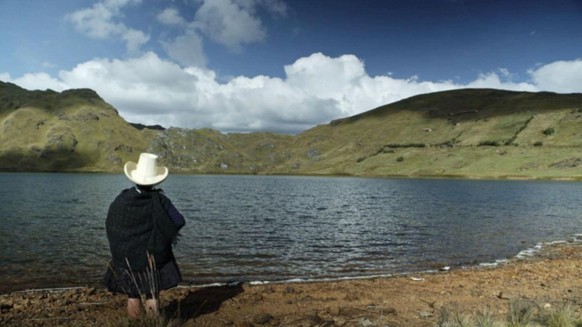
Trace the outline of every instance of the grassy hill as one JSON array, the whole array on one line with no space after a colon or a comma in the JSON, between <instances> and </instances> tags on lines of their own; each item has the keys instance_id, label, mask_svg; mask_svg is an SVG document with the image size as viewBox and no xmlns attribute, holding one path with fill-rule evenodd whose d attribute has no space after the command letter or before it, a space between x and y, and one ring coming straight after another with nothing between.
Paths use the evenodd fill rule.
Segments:
<instances>
[{"instance_id":1,"label":"grassy hill","mask_svg":"<svg viewBox=\"0 0 582 327\"><path fill-rule=\"evenodd\" d=\"M318 126L299 135L293 158L300 158L301 171L322 174L341 174L375 176L403 175L408 176L442 176L510 178L582 178L582 94L560 95L546 92L538 93L515 92L483 89L465 89L417 96L354 116L334 121L327 125ZM306 151L320 154L310 160L300 154Z\"/></svg>"},{"instance_id":2,"label":"grassy hill","mask_svg":"<svg viewBox=\"0 0 582 327\"><path fill-rule=\"evenodd\" d=\"M117 170L127 160L136 158L140 152L145 150L155 135L153 131L134 128L123 119L113 107L102 100L94 91L86 89L72 90L59 93L50 90L44 91L28 91L9 83L0 83L0 170L5 171L106 171Z\"/></svg>"},{"instance_id":3,"label":"grassy hill","mask_svg":"<svg viewBox=\"0 0 582 327\"><path fill-rule=\"evenodd\" d=\"M216 173L387 176L495 178L537 178L582 179L582 94L527 93L485 89L471 89L448 91L416 96L354 116L335 120L328 124L317 126L294 136L268 133L225 134L210 129L152 128L128 123L92 90L71 90L60 93L50 91L28 91L8 83L0 83L0 171L119 171L126 160L135 160L140 152L147 151L159 154L172 171L184 173Z\"/></svg>"}]
</instances>

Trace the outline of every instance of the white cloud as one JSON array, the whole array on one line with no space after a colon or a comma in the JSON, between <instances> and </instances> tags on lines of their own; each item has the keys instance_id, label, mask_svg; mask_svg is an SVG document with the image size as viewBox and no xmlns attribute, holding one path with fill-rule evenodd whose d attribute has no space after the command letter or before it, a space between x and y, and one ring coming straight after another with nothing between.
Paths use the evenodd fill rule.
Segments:
<instances>
[{"instance_id":1,"label":"white cloud","mask_svg":"<svg viewBox=\"0 0 582 327\"><path fill-rule=\"evenodd\" d=\"M214 41L222 44L233 50L239 50L243 44L248 44L261 41L266 37L266 32L259 17L255 15L254 10L256 5L255 1L217 0L205 0L196 13L194 25L205 35Z\"/></svg>"},{"instance_id":2,"label":"white cloud","mask_svg":"<svg viewBox=\"0 0 582 327\"><path fill-rule=\"evenodd\" d=\"M179 63L185 66L195 66L204 67L207 60L203 48L202 40L199 34L192 32L191 33L178 36L173 41L162 44L169 57L175 60Z\"/></svg>"},{"instance_id":3,"label":"white cloud","mask_svg":"<svg viewBox=\"0 0 582 327\"><path fill-rule=\"evenodd\" d=\"M127 27L124 23L120 22L123 16L121 10L124 7L131 4L139 4L142 0L106 0L104 1L95 3L91 8L82 9L67 15L66 19L72 23L77 31L90 37L100 39L120 38L126 42L126 47L129 52L134 52L140 49L142 45L148 42L150 37L143 32Z\"/></svg>"},{"instance_id":4,"label":"white cloud","mask_svg":"<svg viewBox=\"0 0 582 327\"><path fill-rule=\"evenodd\" d=\"M558 61L542 66L537 69L528 71L534 83L542 90L566 93L582 92L582 58L569 61Z\"/></svg>"},{"instance_id":5,"label":"white cloud","mask_svg":"<svg viewBox=\"0 0 582 327\"><path fill-rule=\"evenodd\" d=\"M580 91L581 79L581 60L554 62L531 71L532 82L513 83L506 78L512 74L505 70L479 75L472 83L460 84L449 81L432 82L419 80L415 77L402 79L391 76L369 76L365 70L364 63L354 55L345 55L333 58L317 53L301 58L285 67L285 78L262 76L249 77L241 76L222 83L214 71L200 67L192 66L185 68L150 52L135 58L126 60L96 59L79 64L71 70L60 72L57 79L46 74L30 74L14 79L9 74L0 74L0 80L10 81L28 89L52 89L58 91L70 88L93 88L108 102L115 106L126 120L134 122L191 128L214 128L226 132L251 131L299 132L311 127L339 118L353 115L418 94L461 88L492 88L527 91L538 91L545 90L563 92Z\"/></svg>"},{"instance_id":6,"label":"white cloud","mask_svg":"<svg viewBox=\"0 0 582 327\"><path fill-rule=\"evenodd\" d=\"M78 32L82 33L94 38L103 39L111 37L109 36L120 34L123 29L123 25L113 23L112 21L114 14L112 11L107 8L101 3L97 3L91 8L79 10L67 16L67 17L75 26Z\"/></svg>"},{"instance_id":7,"label":"white cloud","mask_svg":"<svg viewBox=\"0 0 582 327\"><path fill-rule=\"evenodd\" d=\"M265 8L269 11L275 14L277 14L281 16L285 16L287 13L287 8L286 3L280 0L258 0L257 3L261 6Z\"/></svg>"},{"instance_id":8,"label":"white cloud","mask_svg":"<svg viewBox=\"0 0 582 327\"><path fill-rule=\"evenodd\" d=\"M519 91L525 91L534 92L538 90L537 86L533 84L524 82L520 83L515 83L509 80L503 80L502 77L508 77L507 72L502 70L501 73L502 76L494 72L479 75L478 79L467 84L466 87L471 88L490 88L510 90Z\"/></svg>"},{"instance_id":9,"label":"white cloud","mask_svg":"<svg viewBox=\"0 0 582 327\"><path fill-rule=\"evenodd\" d=\"M168 7L159 12L155 18L160 23L166 26L180 29L179 36L170 41L160 40L171 57L178 60L184 64L198 63L203 62L202 36L221 44L234 51L239 51L245 45L263 41L267 35L260 16L257 11L261 8L274 15L285 15L287 11L285 3L280 0L197 0L190 4L196 6L194 19L188 22L175 7ZM66 20L73 24L78 32L94 39L116 39L125 41L127 52L135 54L150 40L150 35L142 31L126 26L124 12L128 6L141 4L142 0L102 0L95 3L92 7L81 9L66 15ZM186 56L185 50L195 53Z\"/></svg>"},{"instance_id":10,"label":"white cloud","mask_svg":"<svg viewBox=\"0 0 582 327\"><path fill-rule=\"evenodd\" d=\"M158 21L166 25L173 26L178 26L185 25L186 21L182 18L177 9L173 8L168 8L160 12L156 17Z\"/></svg>"},{"instance_id":11,"label":"white cloud","mask_svg":"<svg viewBox=\"0 0 582 327\"><path fill-rule=\"evenodd\" d=\"M26 74L18 78L14 79L8 74L0 74L0 80L11 82L29 90L45 90L50 89L59 92L72 87L63 82L50 76L50 75L46 73Z\"/></svg>"},{"instance_id":12,"label":"white cloud","mask_svg":"<svg viewBox=\"0 0 582 327\"><path fill-rule=\"evenodd\" d=\"M125 61L119 60L97 59L77 65L70 71L61 71L59 77L65 83L75 88L91 88L95 90L105 99L116 106L122 112L126 112L130 114L142 114L146 116L150 114L164 114L181 110L187 106L189 102L187 98L191 93L195 79L174 63L167 61L163 61L156 55L150 52L140 57ZM189 90L186 94L183 90Z\"/></svg>"},{"instance_id":13,"label":"white cloud","mask_svg":"<svg viewBox=\"0 0 582 327\"><path fill-rule=\"evenodd\" d=\"M127 29L122 33L122 38L126 43L126 47L129 52L134 53L139 51L142 45L149 41L150 37L141 31L133 29Z\"/></svg>"},{"instance_id":14,"label":"white cloud","mask_svg":"<svg viewBox=\"0 0 582 327\"><path fill-rule=\"evenodd\" d=\"M305 95L315 98L334 100L337 110L336 117L352 115L417 94L438 91L454 88L457 86L449 82L434 83L430 82L418 82L416 78L402 79L396 79L389 76L380 76L372 77L367 74L363 62L353 55L345 55L335 58L331 58L320 53L315 53L308 57L301 58L291 65L285 66L285 70L289 86L301 89Z\"/></svg>"},{"instance_id":15,"label":"white cloud","mask_svg":"<svg viewBox=\"0 0 582 327\"><path fill-rule=\"evenodd\" d=\"M260 8L276 15L285 15L287 9L285 4L279 0L201 0L196 5L195 16L192 21L187 21L177 9L173 7L164 8L156 17L157 21L166 26L178 31L178 35L160 42L169 57L185 66L205 67L207 61L204 51L204 39L209 39L225 46L233 51L240 51L244 45L263 41L267 35L257 11Z\"/></svg>"}]
</instances>

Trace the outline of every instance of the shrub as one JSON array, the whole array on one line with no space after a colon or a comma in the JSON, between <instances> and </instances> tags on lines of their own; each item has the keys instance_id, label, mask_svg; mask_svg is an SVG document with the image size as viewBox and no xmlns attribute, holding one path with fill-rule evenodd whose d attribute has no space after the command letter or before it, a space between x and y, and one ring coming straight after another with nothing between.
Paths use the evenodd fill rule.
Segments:
<instances>
[{"instance_id":1,"label":"shrub","mask_svg":"<svg viewBox=\"0 0 582 327\"><path fill-rule=\"evenodd\" d=\"M529 301L523 300L512 300L509 304L509 310L507 322L508 322L508 327L517 327L528 326L533 319L535 309L535 305Z\"/></svg>"},{"instance_id":2,"label":"shrub","mask_svg":"<svg viewBox=\"0 0 582 327\"><path fill-rule=\"evenodd\" d=\"M483 141L479 143L478 146L498 146L501 144L497 141Z\"/></svg>"},{"instance_id":3,"label":"shrub","mask_svg":"<svg viewBox=\"0 0 582 327\"><path fill-rule=\"evenodd\" d=\"M443 306L440 311L439 319L436 325L438 327L500 327L504 325L501 322L495 321L491 314L487 311L481 311L474 315L463 314L459 309L460 308L449 309Z\"/></svg>"},{"instance_id":4,"label":"shrub","mask_svg":"<svg viewBox=\"0 0 582 327\"><path fill-rule=\"evenodd\" d=\"M549 136L554 134L555 132L554 128L548 128L544 130L543 133L544 135Z\"/></svg>"},{"instance_id":5,"label":"shrub","mask_svg":"<svg viewBox=\"0 0 582 327\"><path fill-rule=\"evenodd\" d=\"M389 144L385 145L385 148L423 148L427 147L427 144L421 143L409 143L405 144Z\"/></svg>"},{"instance_id":6,"label":"shrub","mask_svg":"<svg viewBox=\"0 0 582 327\"><path fill-rule=\"evenodd\" d=\"M548 315L546 319L546 323L548 327L569 327L574 325L575 318L571 306L567 305L552 312Z\"/></svg>"},{"instance_id":7,"label":"shrub","mask_svg":"<svg viewBox=\"0 0 582 327\"><path fill-rule=\"evenodd\" d=\"M480 311L475 314L464 314L456 304L451 307L441 307L439 316L435 326L440 327L522 327L532 326L555 327L582 327L582 322L577 315L570 304L565 304L548 311L543 310L534 302L524 299L518 299L509 301L509 310L505 320L496 320L488 310Z\"/></svg>"}]
</instances>

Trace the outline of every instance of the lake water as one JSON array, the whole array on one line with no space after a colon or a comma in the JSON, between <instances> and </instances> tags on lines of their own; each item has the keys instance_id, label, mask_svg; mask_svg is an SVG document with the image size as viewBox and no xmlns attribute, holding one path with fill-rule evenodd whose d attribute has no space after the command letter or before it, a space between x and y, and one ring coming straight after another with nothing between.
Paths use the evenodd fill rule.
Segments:
<instances>
[{"instance_id":1,"label":"lake water","mask_svg":"<svg viewBox=\"0 0 582 327\"><path fill-rule=\"evenodd\" d=\"M234 281L275 281L295 279L321 279L383 275L430 270L444 266L471 265L510 258L541 243L572 239L582 232L582 183L539 181L493 181L365 178L172 175L161 186L188 221L175 252L187 284L204 284ZM109 257L104 224L109 204L122 189L133 186L123 175L105 174L6 174L0 176L0 292L30 288L99 285Z\"/></svg>"}]
</instances>

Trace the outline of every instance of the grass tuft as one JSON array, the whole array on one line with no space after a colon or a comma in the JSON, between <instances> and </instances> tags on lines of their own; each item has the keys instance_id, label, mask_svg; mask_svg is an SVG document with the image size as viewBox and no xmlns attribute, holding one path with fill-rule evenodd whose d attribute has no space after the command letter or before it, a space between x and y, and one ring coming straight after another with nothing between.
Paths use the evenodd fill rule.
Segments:
<instances>
[{"instance_id":1,"label":"grass tuft","mask_svg":"<svg viewBox=\"0 0 582 327\"><path fill-rule=\"evenodd\" d=\"M185 322L179 319L163 317L163 316L153 317L145 316L138 319L133 319L126 316L109 317L105 317L97 321L97 325L104 327L179 327L184 326Z\"/></svg>"},{"instance_id":2,"label":"grass tuft","mask_svg":"<svg viewBox=\"0 0 582 327\"><path fill-rule=\"evenodd\" d=\"M566 305L561 307L556 310L549 313L546 320L547 327L574 327L579 326L579 321L578 324L575 320L573 311L570 305Z\"/></svg>"},{"instance_id":3,"label":"grass tuft","mask_svg":"<svg viewBox=\"0 0 582 327\"><path fill-rule=\"evenodd\" d=\"M582 327L582 320L575 313L570 305L564 305L551 310L543 311L535 302L523 299L513 300L509 303L508 313L505 321L501 320L496 320L488 310L481 311L476 314L467 314L462 312L456 304L453 308L442 307L436 327L530 327L534 326L545 327Z\"/></svg>"},{"instance_id":4,"label":"grass tuft","mask_svg":"<svg viewBox=\"0 0 582 327\"><path fill-rule=\"evenodd\" d=\"M442 306L437 327L471 327L475 326L473 319L470 315L464 314L457 307L452 310Z\"/></svg>"},{"instance_id":5,"label":"grass tuft","mask_svg":"<svg viewBox=\"0 0 582 327\"><path fill-rule=\"evenodd\" d=\"M510 301L509 307L507 327L526 327L532 322L534 314L536 308L535 304L530 301L519 299Z\"/></svg>"}]
</instances>

